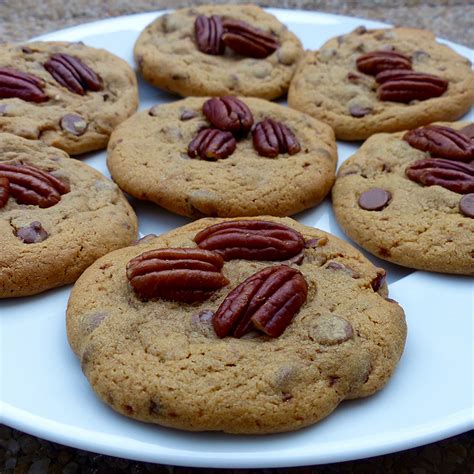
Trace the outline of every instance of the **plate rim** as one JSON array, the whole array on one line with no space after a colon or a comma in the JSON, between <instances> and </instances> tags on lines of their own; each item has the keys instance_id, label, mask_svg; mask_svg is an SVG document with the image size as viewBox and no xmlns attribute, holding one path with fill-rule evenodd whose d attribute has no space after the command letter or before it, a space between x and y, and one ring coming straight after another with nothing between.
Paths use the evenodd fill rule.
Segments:
<instances>
[{"instance_id":1,"label":"plate rim","mask_svg":"<svg viewBox=\"0 0 474 474\"><path fill-rule=\"evenodd\" d=\"M227 468L261 468L288 467L349 461L396 452L434 442L474 429L474 415L469 409L461 410L435 422L396 431L382 442L360 448L360 439L374 439L375 436L360 437L345 443L351 446L341 454L334 450L324 455L315 456L313 452L293 456L285 451L275 452L273 458L268 460L268 452L235 452L230 460L225 458L231 457L229 452L204 453L159 447L161 451L157 454L157 445L134 440L136 446L143 445L153 448L153 452L149 451L144 455L143 451L127 449L126 453L121 452L121 443L113 443L127 439L121 436L94 431L94 441L90 440L90 430L47 419L16 407L0 400L0 422L19 430L50 441L89 451L135 460L192 467ZM393 26L388 23L358 17L308 10L273 8L266 8L267 11L277 16L283 21L307 24L316 24L310 17L324 17L328 19L336 19L335 23L340 24L349 19L382 28ZM136 19L140 17L153 19L172 10L166 9L120 16L88 22L36 36L27 41L52 41L55 35L73 35L80 32L84 34L106 23L111 25ZM440 42L461 49L468 58L474 60L474 50L464 45L438 38ZM319 444L320 449L326 447ZM334 445L341 443L330 442ZM404 441L400 442L400 435ZM98 437L102 442L97 442Z\"/></svg>"}]
</instances>

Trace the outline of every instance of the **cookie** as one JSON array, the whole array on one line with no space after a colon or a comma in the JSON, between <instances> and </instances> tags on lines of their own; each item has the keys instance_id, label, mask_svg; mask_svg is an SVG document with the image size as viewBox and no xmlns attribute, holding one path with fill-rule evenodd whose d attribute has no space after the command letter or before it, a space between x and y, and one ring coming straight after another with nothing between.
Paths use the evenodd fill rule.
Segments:
<instances>
[{"instance_id":1,"label":"cookie","mask_svg":"<svg viewBox=\"0 0 474 474\"><path fill-rule=\"evenodd\" d=\"M140 35L135 45L134 54L140 72L147 81L156 86L183 96L211 96L239 95L273 99L286 93L297 63L304 51L297 37L272 15L253 5L207 5L179 10L161 16L147 27Z\"/></svg>"},{"instance_id":2,"label":"cookie","mask_svg":"<svg viewBox=\"0 0 474 474\"><path fill-rule=\"evenodd\" d=\"M407 132L391 134L377 134L369 138L356 153L341 166L332 194L335 215L344 232L353 240L370 252L381 258L407 267L430 271L474 275L474 140L467 135L474 125L467 122L458 122L427 126Z\"/></svg>"},{"instance_id":3,"label":"cookie","mask_svg":"<svg viewBox=\"0 0 474 474\"><path fill-rule=\"evenodd\" d=\"M333 126L337 138L344 140L362 140L377 132L393 132L414 128L436 121L451 121L459 118L470 109L474 102L474 77L469 60L456 53L449 47L436 42L434 35L427 31L408 28L370 30L360 27L351 33L331 39L323 45L319 51L308 52L302 61L291 83L288 96L289 105Z\"/></svg>"},{"instance_id":4,"label":"cookie","mask_svg":"<svg viewBox=\"0 0 474 474\"><path fill-rule=\"evenodd\" d=\"M137 235L136 215L116 185L86 164L70 159L66 153L56 148L50 147L39 141L28 140L11 134L0 133L0 146L2 150L0 157L0 249L0 298L32 295L55 287L74 282L85 269L98 258L112 250L129 245Z\"/></svg>"},{"instance_id":5,"label":"cookie","mask_svg":"<svg viewBox=\"0 0 474 474\"><path fill-rule=\"evenodd\" d=\"M0 131L11 133L30 139L39 139L47 144L64 150L68 153L74 155L105 148L112 130L135 111L138 105L138 94L136 78L130 66L124 61L106 50L93 48L80 43L52 42L34 42L22 45L5 44L0 46Z\"/></svg>"},{"instance_id":6,"label":"cookie","mask_svg":"<svg viewBox=\"0 0 474 474\"><path fill-rule=\"evenodd\" d=\"M333 183L337 158L334 136L330 127L304 114L261 99L228 97L223 99L189 98L166 105L153 106L150 110L137 113L114 131L108 150L108 166L114 180L125 191L135 197L152 201L175 213L191 217L213 216L230 217L234 216L268 214L283 216L295 213L319 203L329 191ZM202 109L210 104L210 110L205 116ZM216 129L209 117L220 127L227 130ZM266 132L272 144L266 142ZM281 135L282 125L285 135Z\"/></svg>"},{"instance_id":7,"label":"cookie","mask_svg":"<svg viewBox=\"0 0 474 474\"><path fill-rule=\"evenodd\" d=\"M137 245L113 252L97 261L79 279L73 289L67 309L67 331L70 345L81 361L82 370L96 393L104 402L122 414L139 420L191 431L214 430L234 433L259 434L294 430L314 423L331 413L342 400L368 396L382 388L392 374L404 348L406 329L403 309L388 296L384 270L375 267L350 245L323 231L302 225L288 218L259 217L252 219L202 219L158 237L152 237ZM251 314L250 327L238 333L238 326ZM232 329L229 325L229 312L238 318ZM270 324L262 316L272 316Z\"/></svg>"}]
</instances>

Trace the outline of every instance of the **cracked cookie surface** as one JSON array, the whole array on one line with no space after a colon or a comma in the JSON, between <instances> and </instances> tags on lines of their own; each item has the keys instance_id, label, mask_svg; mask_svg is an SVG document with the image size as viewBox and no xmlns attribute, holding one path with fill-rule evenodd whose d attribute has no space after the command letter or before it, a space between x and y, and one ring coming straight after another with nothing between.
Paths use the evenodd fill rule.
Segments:
<instances>
[{"instance_id":1,"label":"cracked cookie surface","mask_svg":"<svg viewBox=\"0 0 474 474\"><path fill-rule=\"evenodd\" d=\"M48 100L40 103L31 102L17 98L0 98L0 131L11 133L30 139L39 139L52 146L63 149L68 153L74 155L105 148L112 130L138 108L138 92L135 74L126 62L106 50L89 47L81 43L51 42L34 42L21 45L0 45L1 66L34 76L40 80ZM96 91L86 90L84 95L77 94L59 83L43 65L55 54L66 54L78 59L100 77L102 87Z\"/></svg>"},{"instance_id":2,"label":"cracked cookie surface","mask_svg":"<svg viewBox=\"0 0 474 474\"><path fill-rule=\"evenodd\" d=\"M474 219L463 214L460 209L461 194L437 185L425 186L409 179L405 170L416 161L426 159L430 154L414 148L402 139L405 132L391 134L378 134L369 138L355 154L342 164L332 191L333 208L338 222L348 236L371 253L383 259L412 268L439 272L474 275ZM367 210L360 207L358 203L362 194L375 187L389 193L389 200L382 209ZM468 126L468 122L440 124L458 130Z\"/></svg>"},{"instance_id":3,"label":"cracked cookie surface","mask_svg":"<svg viewBox=\"0 0 474 474\"><path fill-rule=\"evenodd\" d=\"M205 6L183 9L162 16L146 27L139 37L135 46L134 53L139 70L145 79L156 86L184 96L229 95L242 95L272 99L285 94L298 61L304 52L297 37L272 15L253 5L207 5ZM205 54L198 50L194 34L194 23L198 15L212 16L219 15L226 19L245 21L251 25L276 36L281 46L273 53L262 59L241 56L228 48L223 55Z\"/></svg>"},{"instance_id":4,"label":"cracked cookie surface","mask_svg":"<svg viewBox=\"0 0 474 474\"><path fill-rule=\"evenodd\" d=\"M103 401L122 414L139 420L192 431L212 430L259 434L293 430L312 424L331 413L343 399L366 397L381 388L392 374L404 348L406 329L403 309L388 297L387 287L383 280L384 271L375 267L350 245L325 232L299 224L292 220L264 216L258 219L284 224L301 233L307 244L301 261L286 264L302 272L308 284L308 298L281 337L273 339L260 333L250 333L240 339L229 337L220 339L215 335L210 318L230 291L246 278L265 267L286 262L251 261L239 259L225 262L222 272L230 282L202 303L187 304L157 299L142 302L136 295L127 281L126 266L131 259L148 250L175 247L195 248L194 238L198 232L225 219L202 219L156 238L148 238L137 245L113 252L97 261L77 281L70 298L67 313L67 329L70 345L81 361L82 370L96 393Z\"/></svg>"},{"instance_id":5,"label":"cracked cookie surface","mask_svg":"<svg viewBox=\"0 0 474 474\"><path fill-rule=\"evenodd\" d=\"M269 117L282 122L292 130L301 145L301 150L295 154L284 153L275 158L268 158L258 155L254 148L251 135L237 142L236 149L229 157L215 161L190 158L187 153L188 146L200 129L211 126L201 111L206 98L188 98L171 104L155 106L150 110L137 113L116 129L112 135L108 150L108 166L113 178L123 190L135 197L151 201L177 214L194 217L210 216L229 217L248 215L271 214L281 216L290 215L313 206L321 201L329 191L334 181L337 152L333 133L330 127L304 114L261 99L240 97L253 113L255 123Z\"/></svg>"},{"instance_id":6,"label":"cracked cookie surface","mask_svg":"<svg viewBox=\"0 0 474 474\"><path fill-rule=\"evenodd\" d=\"M441 120L456 120L469 110L474 103L474 77L469 60L455 52L447 46L437 43L434 35L428 31L408 28L399 28L375 30L367 30L363 27L359 27L352 33L331 39L324 44L319 51L307 52L292 80L288 95L289 105L331 125L335 132L337 138L344 140L359 140L364 139L375 133L400 131ZM356 60L363 55L374 51L395 51L410 58L413 71L435 75L448 81L448 89L443 95L425 100L415 100L407 104L389 101L382 101L377 98L375 77L357 70Z\"/></svg>"},{"instance_id":7,"label":"cracked cookie surface","mask_svg":"<svg viewBox=\"0 0 474 474\"><path fill-rule=\"evenodd\" d=\"M19 204L12 195L0 210L0 298L32 295L55 287L74 282L85 269L98 258L110 251L130 244L137 235L137 224L134 212L117 186L97 171L85 164L69 158L64 151L46 145L42 142L24 139L10 134L0 133L0 164L16 165L25 164L46 172L70 186L70 191L62 195L59 202L48 208L41 208L35 205ZM37 236L36 243L25 243L20 237L30 241Z\"/></svg>"}]
</instances>

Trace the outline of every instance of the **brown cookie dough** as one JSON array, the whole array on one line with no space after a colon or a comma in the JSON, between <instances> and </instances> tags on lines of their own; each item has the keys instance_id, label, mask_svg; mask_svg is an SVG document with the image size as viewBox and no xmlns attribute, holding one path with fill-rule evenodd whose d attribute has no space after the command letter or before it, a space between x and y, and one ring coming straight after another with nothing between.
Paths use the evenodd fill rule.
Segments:
<instances>
[{"instance_id":1,"label":"brown cookie dough","mask_svg":"<svg viewBox=\"0 0 474 474\"><path fill-rule=\"evenodd\" d=\"M212 161L189 157L187 153L188 145L202 128L211 126L201 111L206 98L188 98L171 104L155 106L149 111L139 112L125 122L114 131L108 148L108 166L113 178L123 190L135 197L152 201L171 211L182 215L195 217L210 216L230 217L235 216L269 214L281 216L290 215L313 206L321 201L329 191L333 183L337 157L334 136L330 127L302 113L264 100L253 98L239 98L250 108L255 124L268 117L281 122L292 130L300 144L301 150L295 154L282 153L274 158L260 156L253 146L251 134L237 142L235 150L228 158Z\"/></svg>"},{"instance_id":2,"label":"brown cookie dough","mask_svg":"<svg viewBox=\"0 0 474 474\"><path fill-rule=\"evenodd\" d=\"M360 140L379 132L393 132L413 128L439 120L456 120L469 110L474 102L474 77L469 60L459 55L447 46L437 43L433 34L427 31L408 28L399 28L376 30L369 30L361 27L349 34L331 39L323 45L319 51L308 52L300 64L291 83L288 96L289 105L329 124L333 127L337 138L344 140ZM374 76L359 71L355 61L365 54L374 51L393 51L404 54L410 61L413 71L438 76L448 82L448 88L441 96L403 103L377 99L377 85Z\"/></svg>"},{"instance_id":3,"label":"brown cookie dough","mask_svg":"<svg viewBox=\"0 0 474 474\"><path fill-rule=\"evenodd\" d=\"M21 181L23 191L10 190L10 196L0 208L0 298L23 296L39 293L48 289L74 282L85 269L98 258L110 251L130 244L137 235L136 216L117 186L98 172L85 164L69 158L66 153L56 148L50 147L39 141L28 140L10 134L0 133L0 179L5 175L4 165L11 165L16 177L9 180L10 189ZM18 181L18 174L21 169L14 165L26 165L30 173L37 174L39 170L59 181L61 194L51 202L41 201L41 205L18 203L24 199L14 197L37 189L42 196L51 197L51 192L45 192L45 186L29 175ZM5 188L0 181L0 196Z\"/></svg>"},{"instance_id":4,"label":"brown cookie dough","mask_svg":"<svg viewBox=\"0 0 474 474\"><path fill-rule=\"evenodd\" d=\"M193 240L198 232L224 219L203 219L132 247L113 252L99 260L82 275L72 291L67 310L67 331L71 347L81 360L81 367L95 392L103 401L122 414L139 420L192 431L214 430L230 432L259 434L294 430L314 423L326 416L344 399L365 397L380 389L391 376L404 348L406 329L403 309L387 296L387 287L383 280L384 270L376 268L350 245L317 229L303 226L288 218L259 217L258 219L284 224L301 233L306 243L297 263L238 259L225 262L222 271L230 284L214 292L208 300L193 304L155 299L144 301L138 297L127 280L126 265L132 258L152 249L180 247L197 248ZM281 336L273 339L255 330L240 338L216 336L212 323L213 314L231 290L248 277L263 268L284 263L301 272L309 287L306 301Z\"/></svg>"},{"instance_id":5,"label":"brown cookie dough","mask_svg":"<svg viewBox=\"0 0 474 474\"><path fill-rule=\"evenodd\" d=\"M106 50L93 48L80 43L52 42L35 42L22 45L0 44L0 85L7 84L25 94L25 88L28 89L28 81L12 78L12 74L27 74L39 81L39 89L43 95L38 103L29 98L25 100L19 97L6 97L0 93L0 131L11 133L30 139L38 139L52 146L60 148L73 155L104 148L113 129L135 111L138 105L138 92L135 74L126 62ZM77 79L84 66L97 76L98 81ZM47 69L52 57L63 54L62 60L55 62L52 68ZM75 68L64 59L64 55L71 57ZM63 84L74 82L74 76L76 80L75 85L67 87Z\"/></svg>"},{"instance_id":6,"label":"brown cookie dough","mask_svg":"<svg viewBox=\"0 0 474 474\"><path fill-rule=\"evenodd\" d=\"M301 44L297 37L272 15L253 5L208 5L178 10L172 13L161 16L147 27L138 38L134 51L139 70L145 79L156 86L184 96L205 96L242 95L272 99L285 94L297 63L303 53ZM280 45L276 51L264 58L252 58L238 54L227 47L222 55L205 54L197 48L194 30L195 20L200 14L209 17L216 15L226 19L245 21L251 25L275 36Z\"/></svg>"},{"instance_id":7,"label":"brown cookie dough","mask_svg":"<svg viewBox=\"0 0 474 474\"><path fill-rule=\"evenodd\" d=\"M419 160L432 159L429 152L418 150L402 139L406 132L392 134L378 134L369 138L355 154L342 164L332 191L333 208L338 222L348 236L371 253L383 259L412 268L446 273L465 274L474 274L474 195L466 188L460 193L440 185L426 185L408 178L406 170ZM451 159L444 162L470 171L470 179L466 173L463 180L474 187L474 168L472 159L464 162ZM441 124L459 131L469 124L464 122ZM435 174L439 180L444 175L438 170ZM438 151L433 157L442 158L443 154Z\"/></svg>"}]
</instances>

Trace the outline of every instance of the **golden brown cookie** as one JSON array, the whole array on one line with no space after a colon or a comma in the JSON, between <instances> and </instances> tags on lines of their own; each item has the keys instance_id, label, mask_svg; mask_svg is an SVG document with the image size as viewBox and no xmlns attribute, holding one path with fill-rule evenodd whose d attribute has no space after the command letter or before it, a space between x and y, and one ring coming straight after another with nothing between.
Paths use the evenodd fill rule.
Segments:
<instances>
[{"instance_id":1,"label":"golden brown cookie","mask_svg":"<svg viewBox=\"0 0 474 474\"><path fill-rule=\"evenodd\" d=\"M108 150L108 166L113 178L123 190L135 197L152 201L173 212L192 217L259 215L264 213L281 216L290 215L319 203L329 191L333 183L337 158L334 136L330 127L302 113L261 99L251 98L215 99L222 114L212 111L214 125L202 111L207 98L188 98L171 104L154 106L150 110L137 113L114 131ZM222 117L227 118L227 125L234 120L237 127L232 130L218 133L214 124L226 128ZM282 131L274 123L261 125L268 118L285 127L285 136L276 137L275 133ZM238 117L241 107L247 108L243 122ZM249 115L253 123L253 131L249 131L248 120ZM239 103L229 108L229 101ZM216 134L203 137L202 133Z\"/></svg>"},{"instance_id":2,"label":"golden brown cookie","mask_svg":"<svg viewBox=\"0 0 474 474\"><path fill-rule=\"evenodd\" d=\"M110 251L130 244L137 235L136 216L121 192L114 183L86 164L70 159L66 153L56 148L50 147L39 141L28 140L11 134L0 133L0 146L2 150L0 157L0 249L0 298L31 295L56 287L74 282L85 269L98 258Z\"/></svg>"},{"instance_id":3,"label":"golden brown cookie","mask_svg":"<svg viewBox=\"0 0 474 474\"><path fill-rule=\"evenodd\" d=\"M444 45L437 43L433 34L424 30L405 28L370 30L361 27L349 34L330 39L317 51L308 52L300 64L290 86L288 97L289 105L331 125L334 129L337 138L344 140L361 140L379 132L393 132L413 128L436 121L457 119L467 112L474 103L474 75L471 68L471 62Z\"/></svg>"},{"instance_id":4,"label":"golden brown cookie","mask_svg":"<svg viewBox=\"0 0 474 474\"><path fill-rule=\"evenodd\" d=\"M288 218L260 217L252 219L202 219L156 238L148 238L138 245L112 252L95 263L82 275L72 291L67 310L67 331L71 347L80 359L82 369L94 390L103 401L122 414L139 420L192 431L212 430L258 434L293 430L312 424L331 413L343 399L369 396L381 388L391 376L403 350L406 334L403 309L388 296L384 270L375 267L350 245L325 232L301 225ZM251 325L238 338L237 325L250 315ZM246 296L225 309L226 303L236 292ZM248 278L261 278L260 283L250 291ZM283 332L277 337L266 335L283 326ZM229 309L238 322L228 323ZM264 280L278 273L284 279ZM245 281L247 285L244 294L239 286ZM270 313L271 323L264 320Z\"/></svg>"},{"instance_id":5,"label":"golden brown cookie","mask_svg":"<svg viewBox=\"0 0 474 474\"><path fill-rule=\"evenodd\" d=\"M139 70L145 79L155 86L186 96L206 96L241 95L272 99L285 94L297 63L304 51L297 37L273 16L254 5L206 5L201 7L186 8L161 16L147 27L138 38L134 51Z\"/></svg>"},{"instance_id":6,"label":"golden brown cookie","mask_svg":"<svg viewBox=\"0 0 474 474\"><path fill-rule=\"evenodd\" d=\"M346 234L361 246L380 258L412 268L440 272L474 275L474 140L467 135L474 124L459 122L430 125L412 131L392 134L378 134L369 138L356 153L341 166L332 192L333 208L337 219Z\"/></svg>"},{"instance_id":7,"label":"golden brown cookie","mask_svg":"<svg viewBox=\"0 0 474 474\"><path fill-rule=\"evenodd\" d=\"M22 45L5 44L0 46L0 131L12 133L30 139L39 139L48 144L64 150L70 154L75 155L102 148L106 146L112 130L135 111L138 105L138 92L135 74L125 61L105 50L92 48L81 43L51 42L34 42Z\"/></svg>"}]
</instances>

